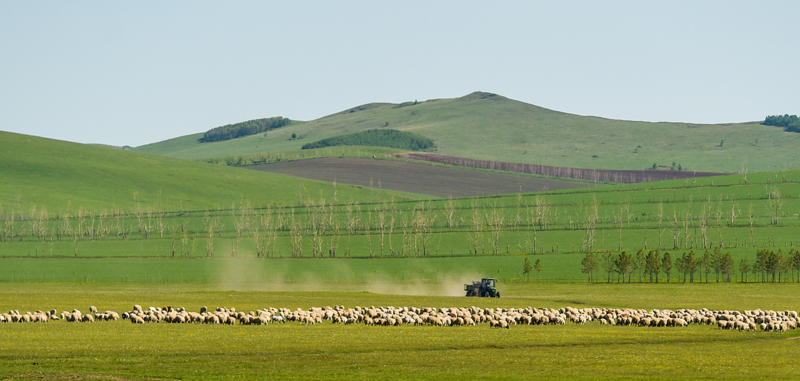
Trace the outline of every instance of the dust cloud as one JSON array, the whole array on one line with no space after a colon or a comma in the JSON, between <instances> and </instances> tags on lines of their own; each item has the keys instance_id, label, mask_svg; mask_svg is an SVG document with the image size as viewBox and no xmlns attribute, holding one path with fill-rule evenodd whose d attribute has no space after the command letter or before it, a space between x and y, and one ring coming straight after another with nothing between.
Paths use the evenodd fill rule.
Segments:
<instances>
[{"instance_id":1,"label":"dust cloud","mask_svg":"<svg viewBox=\"0 0 800 381\"><path fill-rule=\"evenodd\" d=\"M319 260L324 263L324 273L328 278L320 277L320 268L299 270L295 260L222 259L218 261L216 280L212 285L214 289L222 291L259 291L302 292L316 291L325 292L367 292L376 294L399 295L448 296L465 296L464 284L482 279L478 271L439 275L436 268L421 269L420 273L437 274L434 279L398 279L390 274L373 269L354 268L348 261L334 260Z\"/></svg>"}]
</instances>

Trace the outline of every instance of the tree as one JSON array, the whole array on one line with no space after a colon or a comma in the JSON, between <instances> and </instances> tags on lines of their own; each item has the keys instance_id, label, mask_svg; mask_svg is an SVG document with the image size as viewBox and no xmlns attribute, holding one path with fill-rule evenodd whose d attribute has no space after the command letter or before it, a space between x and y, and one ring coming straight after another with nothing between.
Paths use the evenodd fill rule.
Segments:
<instances>
[{"instance_id":1,"label":"tree","mask_svg":"<svg viewBox=\"0 0 800 381\"><path fill-rule=\"evenodd\" d=\"M726 253L724 257L723 267L724 273L726 277L726 282L730 283L731 281L732 283L732 279L734 272L734 261L730 253L731 252L726 252Z\"/></svg>"},{"instance_id":2,"label":"tree","mask_svg":"<svg viewBox=\"0 0 800 381\"><path fill-rule=\"evenodd\" d=\"M602 257L602 263L603 269L607 274L607 283L610 283L611 279L611 275L614 271L615 265L614 255L607 251Z\"/></svg>"},{"instance_id":3,"label":"tree","mask_svg":"<svg viewBox=\"0 0 800 381\"><path fill-rule=\"evenodd\" d=\"M646 262L645 257L644 251L640 249L640 250L637 251L636 256L633 263L634 263L634 267L638 272L638 282L641 283L642 273L645 267Z\"/></svg>"},{"instance_id":4,"label":"tree","mask_svg":"<svg viewBox=\"0 0 800 381\"><path fill-rule=\"evenodd\" d=\"M679 282L681 279L685 283L686 279L687 269L686 263L687 261L687 255L685 251L681 256L676 258L674 262L676 268L679 275L678 276Z\"/></svg>"},{"instance_id":5,"label":"tree","mask_svg":"<svg viewBox=\"0 0 800 381\"><path fill-rule=\"evenodd\" d=\"M745 257L740 260L739 266L739 270L741 274L743 282L747 283L748 279L747 280L747 275L750 270L749 261L747 257Z\"/></svg>"},{"instance_id":6,"label":"tree","mask_svg":"<svg viewBox=\"0 0 800 381\"><path fill-rule=\"evenodd\" d=\"M292 139L296 139L297 137L296 133L292 133L291 137Z\"/></svg>"},{"instance_id":7,"label":"tree","mask_svg":"<svg viewBox=\"0 0 800 381\"><path fill-rule=\"evenodd\" d=\"M443 205L445 209L444 213L447 224L450 231L454 230L454 219L456 206L452 197L450 197L447 203Z\"/></svg>"},{"instance_id":8,"label":"tree","mask_svg":"<svg viewBox=\"0 0 800 381\"><path fill-rule=\"evenodd\" d=\"M529 282L529 275L532 269L531 263L529 261L527 257L526 257L524 261L523 272L524 275L527 275L527 279Z\"/></svg>"},{"instance_id":9,"label":"tree","mask_svg":"<svg viewBox=\"0 0 800 381\"><path fill-rule=\"evenodd\" d=\"M761 282L764 282L768 267L769 257L769 253L765 248L756 252L756 260L752 267L752 271L756 274L761 274Z\"/></svg>"},{"instance_id":10,"label":"tree","mask_svg":"<svg viewBox=\"0 0 800 381\"><path fill-rule=\"evenodd\" d=\"M694 250L690 250L688 255L686 261L685 265L688 272L689 273L690 283L693 283L694 275L696 271L697 267L697 259L696 261Z\"/></svg>"},{"instance_id":11,"label":"tree","mask_svg":"<svg viewBox=\"0 0 800 381\"><path fill-rule=\"evenodd\" d=\"M708 283L708 275L710 271L712 258L708 250L705 250L704 254L701 260L701 261L705 275L705 282Z\"/></svg>"},{"instance_id":12,"label":"tree","mask_svg":"<svg viewBox=\"0 0 800 381\"><path fill-rule=\"evenodd\" d=\"M779 269L779 264L780 260L778 255L771 251L763 249L756 252L756 261L753 266L762 274L762 282L766 280L766 275L771 275L772 282L776 282L777 278L777 273Z\"/></svg>"},{"instance_id":13,"label":"tree","mask_svg":"<svg viewBox=\"0 0 800 381\"><path fill-rule=\"evenodd\" d=\"M665 275L667 279L667 283L671 282L670 281L670 276L673 263L670 255L669 252L665 252L662 259L661 268L662 271Z\"/></svg>"},{"instance_id":14,"label":"tree","mask_svg":"<svg viewBox=\"0 0 800 381\"><path fill-rule=\"evenodd\" d=\"M649 276L650 283L652 283L655 276L656 282L658 282L658 274L660 271L659 258L657 253L651 251L646 255L645 266L646 272Z\"/></svg>"},{"instance_id":15,"label":"tree","mask_svg":"<svg viewBox=\"0 0 800 381\"><path fill-rule=\"evenodd\" d=\"M719 247L716 247L714 251L713 257L711 259L711 263L716 275L716 282L718 283L720 279L720 275L722 271L723 261L723 256Z\"/></svg>"},{"instance_id":16,"label":"tree","mask_svg":"<svg viewBox=\"0 0 800 381\"><path fill-rule=\"evenodd\" d=\"M540 274L542 270L542 267L540 259L537 259L535 263L534 262L534 267L537 272L537 281L541 280L540 279Z\"/></svg>"},{"instance_id":17,"label":"tree","mask_svg":"<svg viewBox=\"0 0 800 381\"><path fill-rule=\"evenodd\" d=\"M768 192L769 205L771 217L771 222L773 225L777 225L779 221L780 213L781 208L783 204L781 198L781 194L780 190L776 187L772 191Z\"/></svg>"},{"instance_id":18,"label":"tree","mask_svg":"<svg viewBox=\"0 0 800 381\"><path fill-rule=\"evenodd\" d=\"M785 131L790 132L800 132L800 119L795 115L790 115L786 114L784 115L775 115L767 116L763 124L766 125L781 127L785 127Z\"/></svg>"},{"instance_id":19,"label":"tree","mask_svg":"<svg viewBox=\"0 0 800 381\"><path fill-rule=\"evenodd\" d=\"M581 272L588 275L588 280L590 283L594 281L593 276L594 272L598 267L597 257L594 252L589 251L591 252L587 252L581 262Z\"/></svg>"},{"instance_id":20,"label":"tree","mask_svg":"<svg viewBox=\"0 0 800 381\"><path fill-rule=\"evenodd\" d=\"M789 254L790 254L791 259L792 279L794 281L794 274L797 270L798 274L798 281L800 281L800 251L799 251L792 249Z\"/></svg>"},{"instance_id":21,"label":"tree","mask_svg":"<svg viewBox=\"0 0 800 381\"><path fill-rule=\"evenodd\" d=\"M285 126L291 123L289 119L278 117L258 119L214 128L206 132L199 142L208 142L228 140L240 137L252 135L268 131Z\"/></svg>"},{"instance_id":22,"label":"tree","mask_svg":"<svg viewBox=\"0 0 800 381\"><path fill-rule=\"evenodd\" d=\"M632 264L632 257L624 251L619 253L616 259L615 264L616 271L621 279L624 284L626 274L629 274L629 270ZM619 283L619 277L618 280ZM630 284L630 278L629 281Z\"/></svg>"}]
</instances>

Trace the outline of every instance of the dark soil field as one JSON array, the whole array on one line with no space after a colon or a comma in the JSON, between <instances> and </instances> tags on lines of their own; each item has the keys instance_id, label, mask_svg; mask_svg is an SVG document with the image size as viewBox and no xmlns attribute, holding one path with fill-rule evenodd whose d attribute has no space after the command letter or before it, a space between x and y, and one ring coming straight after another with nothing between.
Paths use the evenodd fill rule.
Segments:
<instances>
[{"instance_id":1,"label":"dark soil field","mask_svg":"<svg viewBox=\"0 0 800 381\"><path fill-rule=\"evenodd\" d=\"M323 158L253 166L243 168L261 171L284 174L304 178L415 193L443 197L464 197L539 191L587 187L587 183L554 179L444 167L395 161L351 158Z\"/></svg>"}]
</instances>

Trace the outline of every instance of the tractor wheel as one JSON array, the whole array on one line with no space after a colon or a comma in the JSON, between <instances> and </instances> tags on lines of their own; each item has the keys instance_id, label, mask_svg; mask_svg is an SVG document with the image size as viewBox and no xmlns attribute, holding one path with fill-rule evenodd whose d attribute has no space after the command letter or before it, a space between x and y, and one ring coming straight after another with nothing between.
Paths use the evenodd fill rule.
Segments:
<instances>
[{"instance_id":1,"label":"tractor wheel","mask_svg":"<svg viewBox=\"0 0 800 381\"><path fill-rule=\"evenodd\" d=\"M498 291L496 294L497 299L498 298L500 298L500 294Z\"/></svg>"}]
</instances>

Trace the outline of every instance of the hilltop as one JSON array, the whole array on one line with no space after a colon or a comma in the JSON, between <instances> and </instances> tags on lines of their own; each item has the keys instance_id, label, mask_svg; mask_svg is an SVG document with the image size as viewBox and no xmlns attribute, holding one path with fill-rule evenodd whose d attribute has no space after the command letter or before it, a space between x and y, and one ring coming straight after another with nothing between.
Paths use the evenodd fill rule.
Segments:
<instances>
[{"instance_id":1,"label":"hilltop","mask_svg":"<svg viewBox=\"0 0 800 381\"><path fill-rule=\"evenodd\" d=\"M615 120L596 117L574 115L543 108L490 93L476 92L460 98L431 100L398 104L372 103L352 108L308 122L294 122L289 126L270 132L222 142L200 143L202 132L134 148L138 151L184 159L204 159L242 154L299 150L305 143L364 130L386 128L412 132L434 140L439 154L476 159L583 168L612 169L635 169L680 167L685 170L719 172L741 172L745 164L749 172L781 170L800 166L800 157L795 149L800 141L800 135L755 122L732 124L657 123Z\"/></svg>"},{"instance_id":2,"label":"hilltop","mask_svg":"<svg viewBox=\"0 0 800 381\"><path fill-rule=\"evenodd\" d=\"M22 211L27 214L35 207L54 213L58 211L75 211L81 208L97 211L106 209L110 212L116 207L130 211L137 205L168 210L199 210L231 207L231 205L250 201L255 206L296 204L303 197L317 199L322 195L330 200L334 193L340 202L368 200L372 198L385 200L390 198L403 199L404 195L352 186L297 178L288 176L176 159L100 146L79 144L0 131L0 179L0 214Z\"/></svg>"}]
</instances>

